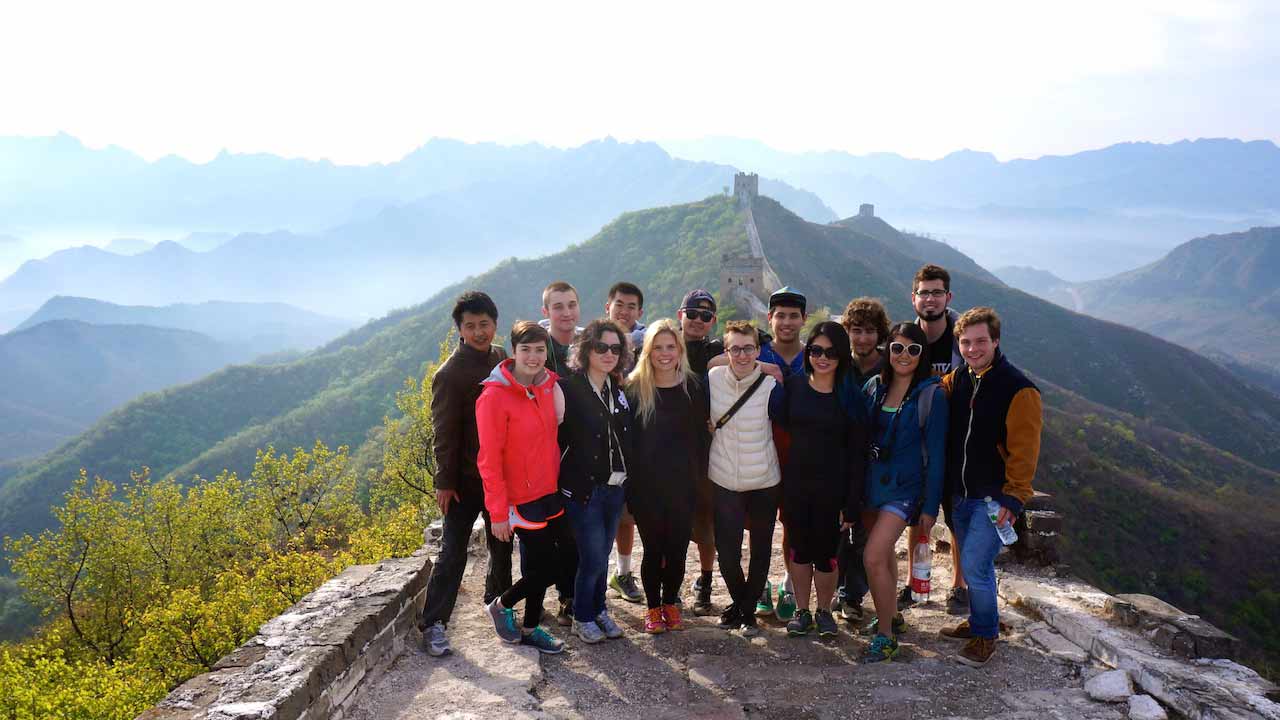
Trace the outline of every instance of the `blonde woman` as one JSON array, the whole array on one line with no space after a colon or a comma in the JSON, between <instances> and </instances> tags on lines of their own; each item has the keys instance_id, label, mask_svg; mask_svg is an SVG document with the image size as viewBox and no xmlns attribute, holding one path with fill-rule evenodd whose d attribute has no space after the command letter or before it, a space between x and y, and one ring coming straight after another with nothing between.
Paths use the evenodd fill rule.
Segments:
<instances>
[{"instance_id":1,"label":"blonde woman","mask_svg":"<svg viewBox=\"0 0 1280 720\"><path fill-rule=\"evenodd\" d=\"M645 629L650 634L683 629L678 601L690 539L698 479L706 476L709 439L708 423L709 407L705 388L689 368L685 344L677 325L671 319L661 319L649 326L645 332L643 348L634 370L629 375L626 392L634 414L634 458L631 481L627 485L627 500L637 523L645 550L641 566L641 577L648 608Z\"/></svg>"}]
</instances>

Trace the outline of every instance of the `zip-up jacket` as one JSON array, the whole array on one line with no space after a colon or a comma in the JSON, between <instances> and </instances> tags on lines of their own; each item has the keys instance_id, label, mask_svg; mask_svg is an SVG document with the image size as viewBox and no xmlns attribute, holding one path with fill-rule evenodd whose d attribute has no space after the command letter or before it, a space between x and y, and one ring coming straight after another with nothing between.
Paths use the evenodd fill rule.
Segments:
<instances>
[{"instance_id":1,"label":"zip-up jacket","mask_svg":"<svg viewBox=\"0 0 1280 720\"><path fill-rule=\"evenodd\" d=\"M961 365L942 379L943 386L949 393L953 409L948 437L948 488L964 497L980 499L989 496L1014 513L1020 513L1033 494L1032 483L1038 461L1043 420L1041 398L1038 388L997 349L992 365L981 373L974 372L966 365Z\"/></svg>"},{"instance_id":2,"label":"zip-up jacket","mask_svg":"<svg viewBox=\"0 0 1280 720\"><path fill-rule=\"evenodd\" d=\"M942 499L947 466L946 457L949 409L948 402L937 377L930 377L920 382L907 395L896 412L890 428L881 430L877 424L888 386L879 382L879 377L875 376L866 384L866 402L869 432L875 444L881 448L880 457L869 461L865 486L866 508L875 509L891 502L922 502L921 513L936 517ZM930 409L922 430L920 422L920 397L926 393L933 393Z\"/></svg>"},{"instance_id":3,"label":"zip-up jacket","mask_svg":"<svg viewBox=\"0 0 1280 720\"><path fill-rule=\"evenodd\" d=\"M557 492L560 458L557 440L556 385L557 377L554 372L544 370L528 388L517 382L512 373L514 360L507 359L495 367L483 384L484 388L476 404L476 419L480 446L477 463L484 487L485 505L494 523L507 522L510 506L526 503Z\"/></svg>"},{"instance_id":4,"label":"zip-up jacket","mask_svg":"<svg viewBox=\"0 0 1280 720\"><path fill-rule=\"evenodd\" d=\"M476 464L479 447L475 410L476 401L483 390L481 383L506 356L502 348L494 344L487 352L477 350L464 343L460 344L434 375L431 384L431 414L434 431L433 450L437 468L433 481L435 489L459 491L463 496L481 498L483 491L481 477Z\"/></svg>"},{"instance_id":5,"label":"zip-up jacket","mask_svg":"<svg viewBox=\"0 0 1280 720\"><path fill-rule=\"evenodd\" d=\"M559 490L567 499L582 503L588 502L596 487L607 483L612 473L611 448L616 447L620 452L625 468L629 468L632 461L632 412L622 391L610 377L606 381L605 389L613 399L612 415L592 386L585 372L579 371L558 381L564 395L565 405L564 420L559 429L559 446L561 453L559 473Z\"/></svg>"},{"instance_id":6,"label":"zip-up jacket","mask_svg":"<svg viewBox=\"0 0 1280 720\"><path fill-rule=\"evenodd\" d=\"M725 425L713 433L709 462L709 476L713 483L731 491L743 492L777 486L781 479L778 457L768 411L769 397L777 381L766 375L764 380L751 397ZM710 394L710 417L713 423L725 414L761 373L758 366L744 379L738 380L728 366L710 368L708 382Z\"/></svg>"}]
</instances>

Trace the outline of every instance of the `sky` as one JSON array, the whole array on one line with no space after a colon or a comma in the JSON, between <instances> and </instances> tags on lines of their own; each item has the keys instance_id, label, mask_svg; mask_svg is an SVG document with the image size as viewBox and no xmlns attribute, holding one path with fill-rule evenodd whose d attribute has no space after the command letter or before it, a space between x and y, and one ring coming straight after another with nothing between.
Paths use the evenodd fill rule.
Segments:
<instances>
[{"instance_id":1,"label":"sky","mask_svg":"<svg viewBox=\"0 0 1280 720\"><path fill-rule=\"evenodd\" d=\"M794 2L488 3L269 1L68 3L44 0L0 6L0 135L74 134L90 146L120 145L152 160L171 153L202 162L222 151L271 153L354 164L394 161L434 136L509 144L532 141L566 147L609 135L622 140L669 140L719 136L752 138L784 150L890 151L930 160L962 148L990 151L1002 159L1069 153L1125 141L1220 137L1280 140L1280 43L1280 3L1195 1L818 3Z\"/></svg>"}]
</instances>

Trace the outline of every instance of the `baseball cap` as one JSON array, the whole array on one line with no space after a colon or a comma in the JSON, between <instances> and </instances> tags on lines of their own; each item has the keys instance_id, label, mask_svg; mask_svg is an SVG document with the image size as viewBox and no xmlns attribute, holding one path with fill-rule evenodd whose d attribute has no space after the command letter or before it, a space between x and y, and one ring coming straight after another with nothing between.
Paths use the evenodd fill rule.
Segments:
<instances>
[{"instance_id":1,"label":"baseball cap","mask_svg":"<svg viewBox=\"0 0 1280 720\"><path fill-rule=\"evenodd\" d=\"M717 309L716 301L712 295L704 289L695 289L686 294L682 300L681 309L686 308L701 308L703 303L707 303L713 311Z\"/></svg>"},{"instance_id":2,"label":"baseball cap","mask_svg":"<svg viewBox=\"0 0 1280 720\"><path fill-rule=\"evenodd\" d=\"M807 299L803 294L794 289L789 286L785 286L773 292L770 296L768 304L770 309L778 305L791 306L799 306L802 312L806 312L807 304Z\"/></svg>"}]
</instances>

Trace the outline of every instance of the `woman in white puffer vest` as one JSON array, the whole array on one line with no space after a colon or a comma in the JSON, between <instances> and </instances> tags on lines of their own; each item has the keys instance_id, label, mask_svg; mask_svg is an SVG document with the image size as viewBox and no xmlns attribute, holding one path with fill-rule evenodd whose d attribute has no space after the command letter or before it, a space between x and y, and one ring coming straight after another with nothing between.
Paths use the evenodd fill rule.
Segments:
<instances>
[{"instance_id":1,"label":"woman in white puffer vest","mask_svg":"<svg viewBox=\"0 0 1280 720\"><path fill-rule=\"evenodd\" d=\"M756 358L759 351L758 331L747 322L735 321L726 324L725 347L730 364L709 370L708 384L713 434L710 452L709 476L713 484L716 547L721 575L733 601L721 615L720 627L753 635L756 630L755 605L768 577L781 476L768 410L770 394L781 389L773 377L763 376ZM750 524L750 567L745 578L741 564L742 532ZM728 418L724 418L747 391L752 395Z\"/></svg>"}]
</instances>

